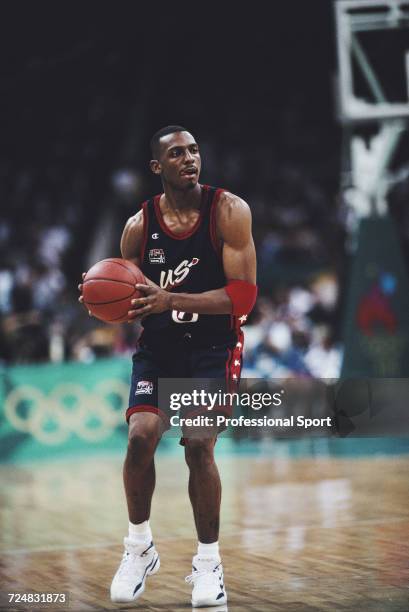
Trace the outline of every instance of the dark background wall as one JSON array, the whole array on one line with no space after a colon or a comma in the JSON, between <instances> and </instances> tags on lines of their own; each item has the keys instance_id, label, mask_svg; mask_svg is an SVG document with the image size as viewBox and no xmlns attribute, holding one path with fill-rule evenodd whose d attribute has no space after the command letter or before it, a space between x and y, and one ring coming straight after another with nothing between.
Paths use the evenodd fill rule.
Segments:
<instances>
[{"instance_id":1,"label":"dark background wall","mask_svg":"<svg viewBox=\"0 0 409 612\"><path fill-rule=\"evenodd\" d=\"M127 217L137 211L141 202L161 187L148 169L150 136L169 122L185 125L200 142L203 159L202 181L224 187L246 199L252 208L259 266L261 301L254 314L254 325L284 319L302 355L312 342L315 325L327 326L324 339L330 343L339 342L339 307L345 273L345 209L339 195L342 131L335 118L333 85L336 62L332 3L328 0L256 2L240 6L236 2L176 3L87 3L14 2L0 9L0 95L2 108L0 150L0 242L2 297L1 310L7 321L2 328L4 356L8 360L48 359L53 328L62 329L65 358L78 358L75 347L93 328L76 306L76 286L81 273L95 256L117 255L120 233ZM42 332L22 356L18 353L31 315ZM290 305L294 290L305 297L294 328ZM316 285L322 281L332 295L324 305ZM133 339L121 330L119 342L131 347Z\"/></svg>"}]
</instances>

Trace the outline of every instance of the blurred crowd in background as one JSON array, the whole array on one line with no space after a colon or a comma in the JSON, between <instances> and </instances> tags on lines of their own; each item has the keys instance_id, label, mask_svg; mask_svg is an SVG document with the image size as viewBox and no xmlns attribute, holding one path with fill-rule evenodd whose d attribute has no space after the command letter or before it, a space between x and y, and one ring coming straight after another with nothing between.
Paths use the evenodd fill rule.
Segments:
<instances>
[{"instance_id":1,"label":"blurred crowd in background","mask_svg":"<svg viewBox=\"0 0 409 612\"><path fill-rule=\"evenodd\" d=\"M68 140L64 134L75 132L75 125L66 125L63 133L49 149L49 158L40 165L18 168L2 167L2 199L8 202L7 213L0 221L1 268L0 272L1 346L2 358L8 363L24 363L70 359L88 361L101 356L129 354L133 351L139 330L137 325L106 325L88 317L85 311L77 302L77 286L82 270L102 257L117 256L122 228L128 216L137 211L144 196L150 195L148 189L161 190L160 183L144 184L144 172L133 166L117 167L115 158L108 162L109 137L95 127L101 141L92 138L92 134L77 130L76 139ZM337 311L339 287L343 258L343 232L336 201L336 191L319 158L303 165L283 163L276 159L272 150L229 146L229 138L225 137L223 146L215 146L205 141L202 145L204 177L214 176L219 184L235 191L247 199L252 209L259 270L260 299L246 327L246 367L267 376L290 374L321 376L337 376L340 354ZM110 98L100 98L98 107L91 109L93 123L103 125L109 113ZM149 153L146 149L144 168L145 176Z\"/></svg>"},{"instance_id":2,"label":"blurred crowd in background","mask_svg":"<svg viewBox=\"0 0 409 612\"><path fill-rule=\"evenodd\" d=\"M2 131L4 148L0 157L0 314L0 352L3 365L66 360L90 361L103 356L132 354L140 330L137 325L106 325L89 317L77 301L81 273L101 258L119 256L119 238L127 218L136 212L144 199L161 190L161 185L148 171L149 140L153 132L167 124L180 123L193 132L201 147L203 170L201 182L221 186L243 197L251 205L258 262L259 300L245 327L245 374L261 376L336 377L339 373L342 354L342 310L348 264L347 211L340 193L341 130L334 117L331 76L334 70L334 46L329 3L316 3L295 23L291 22L291 10L275 23L263 23L256 14L242 14L236 31L221 25L231 23L228 12L219 14L219 31L224 30L224 56L209 43L205 23L198 34L194 53L185 56L186 78L182 89L172 80L174 56L168 52L168 28L182 28L183 16L172 6L158 27L155 46L150 44L151 33L140 24L125 24L113 33L109 15L99 31L91 14L73 29L45 30L36 37L33 28L19 24L27 44L21 49L10 39L11 54L2 65L1 86L5 92L7 124ZM254 47L236 45L238 34L252 31L251 19L258 34ZM197 74L198 64L213 69L208 81ZM166 92L166 113L161 95ZM406 177L403 198L409 189Z\"/></svg>"},{"instance_id":3,"label":"blurred crowd in background","mask_svg":"<svg viewBox=\"0 0 409 612\"><path fill-rule=\"evenodd\" d=\"M0 267L1 355L5 363L27 363L68 360L91 361L102 356L132 354L139 331L138 325L106 325L89 317L77 301L77 287L82 271L101 258L119 255L119 238L127 217L137 211L143 198L161 190L160 183L149 181L146 170L149 154L147 149L140 154L145 157L142 169L127 163L121 167L114 153L110 159L106 152L119 150L121 133L105 134L103 128L116 101L102 94L90 109L90 124L87 130L76 129L75 116L59 128L61 133L55 142L49 141L48 155L37 166L15 167L5 164L1 168L2 199L8 203L7 212L0 220ZM208 177L246 198L252 209L259 270L260 297L246 327L245 357L247 374L262 376L338 376L341 351L339 335L338 299L344 259L343 249L344 233L336 195L337 187L320 156L307 162L290 164L275 157L273 149L230 145L228 133L220 145L204 141L201 146L205 181ZM294 150L296 156L299 139L311 137L300 125ZM278 137L291 149L290 136L284 131ZM295 122L303 110L295 105L293 112ZM205 127L197 129L205 137Z\"/></svg>"}]
</instances>

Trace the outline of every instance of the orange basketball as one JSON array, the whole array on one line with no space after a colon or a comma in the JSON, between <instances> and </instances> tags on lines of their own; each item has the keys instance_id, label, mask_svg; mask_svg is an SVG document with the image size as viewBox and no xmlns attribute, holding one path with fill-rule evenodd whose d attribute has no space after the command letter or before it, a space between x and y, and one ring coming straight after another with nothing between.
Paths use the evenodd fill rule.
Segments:
<instances>
[{"instance_id":1,"label":"orange basketball","mask_svg":"<svg viewBox=\"0 0 409 612\"><path fill-rule=\"evenodd\" d=\"M85 275L82 292L85 306L96 318L108 323L120 323L128 320L128 311L134 309L130 301L143 295L135 289L135 283L146 283L145 277L140 269L130 261L118 258L109 258L96 263Z\"/></svg>"}]
</instances>

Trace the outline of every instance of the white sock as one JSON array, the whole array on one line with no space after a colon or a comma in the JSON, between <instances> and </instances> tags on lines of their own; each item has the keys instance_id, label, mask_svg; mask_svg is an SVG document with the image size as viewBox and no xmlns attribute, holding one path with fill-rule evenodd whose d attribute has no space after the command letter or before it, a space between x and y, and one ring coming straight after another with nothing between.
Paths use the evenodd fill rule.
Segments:
<instances>
[{"instance_id":1,"label":"white sock","mask_svg":"<svg viewBox=\"0 0 409 612\"><path fill-rule=\"evenodd\" d=\"M198 542L197 558L201 559L215 559L220 560L219 545L218 541L209 544Z\"/></svg>"},{"instance_id":2,"label":"white sock","mask_svg":"<svg viewBox=\"0 0 409 612\"><path fill-rule=\"evenodd\" d=\"M149 522L149 520L143 522L138 524L134 524L129 521L129 539L136 543L141 544L145 544L149 545L152 541L152 534Z\"/></svg>"}]
</instances>

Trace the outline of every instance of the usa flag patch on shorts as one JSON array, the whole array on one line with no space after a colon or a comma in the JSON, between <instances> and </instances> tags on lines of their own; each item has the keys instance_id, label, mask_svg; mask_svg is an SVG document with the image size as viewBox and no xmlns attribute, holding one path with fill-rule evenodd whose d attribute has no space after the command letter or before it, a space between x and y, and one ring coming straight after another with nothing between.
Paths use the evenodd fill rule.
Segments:
<instances>
[{"instance_id":1,"label":"usa flag patch on shorts","mask_svg":"<svg viewBox=\"0 0 409 612\"><path fill-rule=\"evenodd\" d=\"M149 381L142 380L137 383L137 387L135 393L135 395L142 394L152 394L153 392L153 383Z\"/></svg>"}]
</instances>

